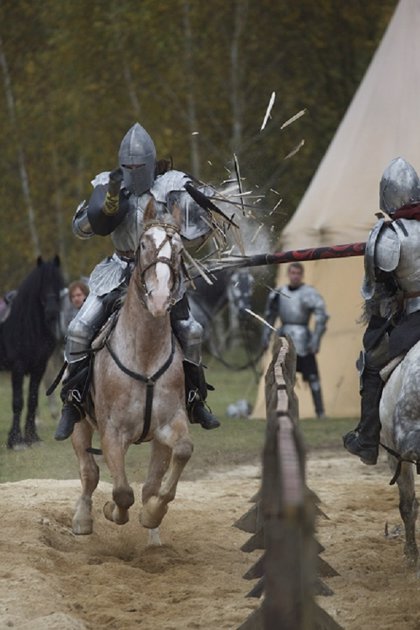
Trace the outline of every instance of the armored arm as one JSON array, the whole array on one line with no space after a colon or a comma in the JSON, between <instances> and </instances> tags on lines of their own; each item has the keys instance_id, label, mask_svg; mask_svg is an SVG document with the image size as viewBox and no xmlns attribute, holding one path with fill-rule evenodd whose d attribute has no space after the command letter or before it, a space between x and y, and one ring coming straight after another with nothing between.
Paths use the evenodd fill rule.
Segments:
<instances>
[{"instance_id":1,"label":"armored arm","mask_svg":"<svg viewBox=\"0 0 420 630\"><path fill-rule=\"evenodd\" d=\"M170 212L174 213L176 207L180 212L180 233L184 240L192 242L206 236L214 230L217 235L221 234L220 225L217 225L212 216L212 212L223 214L210 200L216 195L216 191L213 187L196 182L190 175L180 171L171 170L157 177L150 191L156 201L165 205ZM231 220L227 217L224 217L227 223Z\"/></svg>"},{"instance_id":2,"label":"armored arm","mask_svg":"<svg viewBox=\"0 0 420 630\"><path fill-rule=\"evenodd\" d=\"M315 320L315 324L314 329L311 335L310 348L312 353L316 354L319 351L321 339L324 334L325 333L329 316L326 311L326 308L324 300L320 294L312 287L312 310Z\"/></svg>"},{"instance_id":3,"label":"armored arm","mask_svg":"<svg viewBox=\"0 0 420 630\"><path fill-rule=\"evenodd\" d=\"M399 289L394 272L399 264L401 252L401 243L394 226L380 220L374 227L369 235L365 252L365 274L362 289L362 295L365 299L365 315L367 319L372 315L383 317L388 317L399 310L400 306L399 295Z\"/></svg>"},{"instance_id":4,"label":"armored arm","mask_svg":"<svg viewBox=\"0 0 420 630\"><path fill-rule=\"evenodd\" d=\"M77 208L74 216L72 222L72 226L73 232L78 238L83 239L88 239L95 235L94 234L88 216L88 204L85 199Z\"/></svg>"},{"instance_id":5,"label":"armored arm","mask_svg":"<svg viewBox=\"0 0 420 630\"><path fill-rule=\"evenodd\" d=\"M128 210L128 199L124 191L120 190L120 186L122 179L122 174L120 168L110 173L105 172L98 175L92 182L94 189L88 202L84 201L77 209L76 213L73 220L73 231L76 236L83 239L89 238L96 234L104 236L112 233L124 218Z\"/></svg>"},{"instance_id":6,"label":"armored arm","mask_svg":"<svg viewBox=\"0 0 420 630\"><path fill-rule=\"evenodd\" d=\"M103 173L96 177L92 184L97 183L89 201L87 213L90 224L94 233L103 236L111 234L121 223L129 209L128 196L125 191L120 189L120 185L122 181L122 173L121 169L117 169L109 173Z\"/></svg>"}]
</instances>

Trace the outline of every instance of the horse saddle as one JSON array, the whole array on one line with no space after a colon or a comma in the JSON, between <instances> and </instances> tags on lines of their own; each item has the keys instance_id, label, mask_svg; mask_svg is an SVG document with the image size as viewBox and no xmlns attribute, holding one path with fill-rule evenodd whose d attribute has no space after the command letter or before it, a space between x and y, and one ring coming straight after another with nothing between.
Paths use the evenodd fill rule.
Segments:
<instances>
[{"instance_id":1,"label":"horse saddle","mask_svg":"<svg viewBox=\"0 0 420 630\"><path fill-rule=\"evenodd\" d=\"M118 309L113 311L98 332L91 343L91 349L95 352L101 349L105 346L106 342L111 334L117 322L120 310Z\"/></svg>"}]
</instances>

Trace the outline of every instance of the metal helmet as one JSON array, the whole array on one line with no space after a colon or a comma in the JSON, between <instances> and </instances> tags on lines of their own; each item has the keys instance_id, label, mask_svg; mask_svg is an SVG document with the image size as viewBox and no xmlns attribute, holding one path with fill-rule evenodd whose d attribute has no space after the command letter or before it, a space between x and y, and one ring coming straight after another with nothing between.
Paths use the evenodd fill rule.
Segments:
<instances>
[{"instance_id":1,"label":"metal helmet","mask_svg":"<svg viewBox=\"0 0 420 630\"><path fill-rule=\"evenodd\" d=\"M152 139L145 129L139 123L135 123L129 130L124 137L121 143L119 153L119 164L123 172L124 185L128 190L136 195L140 195L149 190L153 183L155 178L156 150Z\"/></svg>"},{"instance_id":2,"label":"metal helmet","mask_svg":"<svg viewBox=\"0 0 420 630\"><path fill-rule=\"evenodd\" d=\"M420 182L417 173L411 164L401 157L392 160L383 173L380 183L380 208L389 215L393 215L395 211L409 203L416 201L420 201Z\"/></svg>"}]
</instances>

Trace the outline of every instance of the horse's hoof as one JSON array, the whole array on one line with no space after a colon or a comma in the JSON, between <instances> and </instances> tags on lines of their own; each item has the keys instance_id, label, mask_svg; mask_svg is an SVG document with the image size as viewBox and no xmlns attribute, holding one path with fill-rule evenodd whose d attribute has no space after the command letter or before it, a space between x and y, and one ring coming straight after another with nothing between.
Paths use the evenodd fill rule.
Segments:
<instances>
[{"instance_id":1,"label":"horse's hoof","mask_svg":"<svg viewBox=\"0 0 420 630\"><path fill-rule=\"evenodd\" d=\"M154 529L158 528L162 521L168 509L168 506L155 496L151 496L143 506L140 511L139 515L139 519L142 526L150 529Z\"/></svg>"},{"instance_id":2,"label":"horse's hoof","mask_svg":"<svg viewBox=\"0 0 420 630\"><path fill-rule=\"evenodd\" d=\"M92 533L93 531L93 519L89 519L89 520L81 522L77 522L73 521L72 526L72 530L74 534L79 535L88 535Z\"/></svg>"},{"instance_id":3,"label":"horse's hoof","mask_svg":"<svg viewBox=\"0 0 420 630\"><path fill-rule=\"evenodd\" d=\"M12 442L14 441L8 441L7 444L7 448L14 451L22 451L26 449L27 445L22 441Z\"/></svg>"},{"instance_id":4,"label":"horse's hoof","mask_svg":"<svg viewBox=\"0 0 420 630\"><path fill-rule=\"evenodd\" d=\"M42 443L42 441L38 436L31 438L25 438L25 445L29 447L36 446L40 446Z\"/></svg>"},{"instance_id":5,"label":"horse's hoof","mask_svg":"<svg viewBox=\"0 0 420 630\"><path fill-rule=\"evenodd\" d=\"M105 517L112 522L116 524L121 525L126 524L129 520L128 511L124 511L122 514L117 512L119 512L118 506L113 502L109 501L104 504L103 511Z\"/></svg>"},{"instance_id":6,"label":"horse's hoof","mask_svg":"<svg viewBox=\"0 0 420 630\"><path fill-rule=\"evenodd\" d=\"M113 522L113 518L112 516L115 505L114 502L109 501L104 504L103 508L103 512L106 519L111 521L112 522Z\"/></svg>"}]
</instances>

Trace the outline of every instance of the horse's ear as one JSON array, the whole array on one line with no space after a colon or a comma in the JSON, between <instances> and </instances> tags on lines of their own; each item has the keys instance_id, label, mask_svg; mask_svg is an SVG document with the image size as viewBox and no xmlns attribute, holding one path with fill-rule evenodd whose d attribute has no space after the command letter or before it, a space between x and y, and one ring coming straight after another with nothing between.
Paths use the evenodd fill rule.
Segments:
<instances>
[{"instance_id":1,"label":"horse's ear","mask_svg":"<svg viewBox=\"0 0 420 630\"><path fill-rule=\"evenodd\" d=\"M59 255L56 254L53 259L53 263L56 267L60 267L61 263Z\"/></svg>"},{"instance_id":2,"label":"horse's ear","mask_svg":"<svg viewBox=\"0 0 420 630\"><path fill-rule=\"evenodd\" d=\"M156 208L153 199L150 199L147 205L144 213L143 222L145 223L154 220L156 217Z\"/></svg>"},{"instance_id":3,"label":"horse's ear","mask_svg":"<svg viewBox=\"0 0 420 630\"><path fill-rule=\"evenodd\" d=\"M178 228L181 228L182 222L182 211L179 205L175 203L174 203L172 207L171 213L173 218L175 221Z\"/></svg>"},{"instance_id":4,"label":"horse's ear","mask_svg":"<svg viewBox=\"0 0 420 630\"><path fill-rule=\"evenodd\" d=\"M42 265L43 263L43 259L41 255L40 254L37 258L36 262L38 267Z\"/></svg>"}]
</instances>

